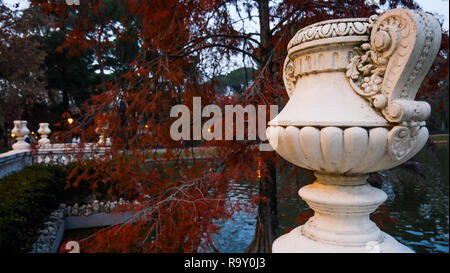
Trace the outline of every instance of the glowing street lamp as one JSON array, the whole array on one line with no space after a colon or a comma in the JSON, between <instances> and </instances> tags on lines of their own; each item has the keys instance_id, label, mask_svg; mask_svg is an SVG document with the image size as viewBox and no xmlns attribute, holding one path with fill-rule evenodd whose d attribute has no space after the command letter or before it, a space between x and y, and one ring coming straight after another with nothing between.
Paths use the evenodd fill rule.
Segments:
<instances>
[{"instance_id":1,"label":"glowing street lamp","mask_svg":"<svg viewBox=\"0 0 450 273\"><path fill-rule=\"evenodd\" d=\"M258 164L257 175L258 179L261 179L261 159L258 159Z\"/></svg>"},{"instance_id":2,"label":"glowing street lamp","mask_svg":"<svg viewBox=\"0 0 450 273\"><path fill-rule=\"evenodd\" d=\"M67 121L70 126L72 124L74 120L72 118L68 118Z\"/></svg>"}]
</instances>

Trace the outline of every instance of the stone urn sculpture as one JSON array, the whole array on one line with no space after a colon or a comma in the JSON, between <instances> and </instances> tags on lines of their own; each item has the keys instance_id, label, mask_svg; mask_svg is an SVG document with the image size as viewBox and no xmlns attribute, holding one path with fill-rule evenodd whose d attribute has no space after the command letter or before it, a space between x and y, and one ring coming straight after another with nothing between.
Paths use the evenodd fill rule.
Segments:
<instances>
[{"instance_id":1,"label":"stone urn sculpture","mask_svg":"<svg viewBox=\"0 0 450 273\"><path fill-rule=\"evenodd\" d=\"M13 150L25 150L29 148L30 144L26 142L25 143L25 138L30 132L28 128L27 127L27 121L23 120L15 120L14 123L14 127L11 132L11 133L15 135L16 142L12 145Z\"/></svg>"},{"instance_id":2,"label":"stone urn sculpture","mask_svg":"<svg viewBox=\"0 0 450 273\"><path fill-rule=\"evenodd\" d=\"M107 137L108 129L109 129L109 125L110 124L106 123L102 125L98 125L95 130L96 134L100 135L99 136L99 139L97 143L100 146L111 146L112 143L111 142L109 137Z\"/></svg>"},{"instance_id":3,"label":"stone urn sculpture","mask_svg":"<svg viewBox=\"0 0 450 273\"><path fill-rule=\"evenodd\" d=\"M367 179L369 173L392 168L403 163L415 155L425 144L428 138L428 131L424 124L430 113L430 106L425 102L414 100L416 93L436 56L440 45L441 33L440 25L435 18L428 14L414 10L394 9L369 18L330 20L314 24L298 31L288 45L288 54L284 65L283 78L290 99L280 114L268 123L267 136L271 145L284 159L300 167L313 170L317 179L313 184L305 186L299 190L299 195L314 211L314 215L305 224L278 238L273 244L273 252L411 252L411 250L380 230L368 216L388 198L384 192L369 185Z\"/></svg>"},{"instance_id":4,"label":"stone urn sculpture","mask_svg":"<svg viewBox=\"0 0 450 273\"><path fill-rule=\"evenodd\" d=\"M40 125L38 132L41 136L40 140L38 142L40 146L44 146L48 144L50 144L50 139L49 141L48 136L51 132L51 131L49 128L49 123L39 123L39 127Z\"/></svg>"}]
</instances>

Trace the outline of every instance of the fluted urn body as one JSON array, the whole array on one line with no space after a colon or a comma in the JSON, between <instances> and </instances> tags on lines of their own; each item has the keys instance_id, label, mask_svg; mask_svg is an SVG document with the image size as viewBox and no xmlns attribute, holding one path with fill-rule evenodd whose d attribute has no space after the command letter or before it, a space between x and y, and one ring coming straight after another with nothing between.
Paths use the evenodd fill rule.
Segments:
<instances>
[{"instance_id":1,"label":"fluted urn body","mask_svg":"<svg viewBox=\"0 0 450 273\"><path fill-rule=\"evenodd\" d=\"M440 43L440 25L432 16L421 12L403 9L385 11L380 17L332 20L321 22L302 29L293 37L288 46L288 55L284 64L283 78L290 99L279 115L269 122L267 134L270 143L277 153L291 163L314 171L318 181L299 190L299 194L316 213L306 224L277 239L273 246L273 252L361 252L377 250L388 252L406 252L411 251L383 232L369 219L369 215L387 198L385 193L369 185L366 180L368 173L391 168L401 164L416 154L425 144L428 138L425 122L431 112L427 102L414 101L415 96L438 51Z\"/></svg>"}]
</instances>

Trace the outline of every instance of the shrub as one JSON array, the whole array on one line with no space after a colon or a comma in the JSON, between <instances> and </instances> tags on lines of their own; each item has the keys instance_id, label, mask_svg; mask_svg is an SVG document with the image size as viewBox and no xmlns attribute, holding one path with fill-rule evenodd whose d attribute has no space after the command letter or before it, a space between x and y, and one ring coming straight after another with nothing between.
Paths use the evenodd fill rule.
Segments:
<instances>
[{"instance_id":1,"label":"shrub","mask_svg":"<svg viewBox=\"0 0 450 273\"><path fill-rule=\"evenodd\" d=\"M66 184L67 170L68 166L53 166L33 165L11 175L0 179L0 252L24 252L29 250L31 245L36 238L37 231L50 213L57 208L61 198L64 194L64 188Z\"/></svg>"},{"instance_id":2,"label":"shrub","mask_svg":"<svg viewBox=\"0 0 450 273\"><path fill-rule=\"evenodd\" d=\"M81 173L85 172L89 174L94 173L95 165L89 161L76 167L75 163L65 166L36 164L25 168L4 178L0 179L0 252L29 252L34 241L37 240L38 232L51 212L57 209L60 203L72 204L76 202L81 203L86 203L91 202L95 199L104 200L111 199L108 193L114 186L113 184L97 183L99 178L94 176L89 180L83 179L79 179ZM68 174L72 172L72 177L69 182ZM118 197L113 196L114 199Z\"/></svg>"}]
</instances>

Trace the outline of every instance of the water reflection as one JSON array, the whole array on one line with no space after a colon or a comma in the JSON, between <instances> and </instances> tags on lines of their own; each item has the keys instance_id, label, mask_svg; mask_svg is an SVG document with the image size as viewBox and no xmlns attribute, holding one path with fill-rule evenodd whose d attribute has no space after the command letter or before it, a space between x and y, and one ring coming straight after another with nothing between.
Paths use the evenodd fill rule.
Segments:
<instances>
[{"instance_id":1,"label":"water reflection","mask_svg":"<svg viewBox=\"0 0 450 273\"><path fill-rule=\"evenodd\" d=\"M385 230L399 241L408 246L417 252L449 252L449 174L448 167L449 161L448 156L449 150L448 145L435 145L422 150L414 159L424 164L426 167L424 171L425 177L422 177L404 168L396 168L390 171L392 179L389 182L392 186L396 194L394 199L386 202L385 207L389 214L399 220L397 224L391 224L386 226Z\"/></svg>"},{"instance_id":2,"label":"water reflection","mask_svg":"<svg viewBox=\"0 0 450 273\"><path fill-rule=\"evenodd\" d=\"M235 213L231 219L214 221L220 228L219 233L212 236L216 248L223 253L238 253L243 252L250 243L253 238L256 222L256 206L253 206L245 210L241 210ZM242 201L248 199L248 195L243 194L248 191L247 184L243 183L235 188L237 190L230 193L230 197L231 201Z\"/></svg>"}]
</instances>

